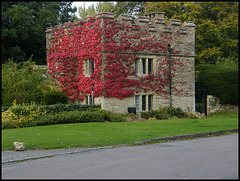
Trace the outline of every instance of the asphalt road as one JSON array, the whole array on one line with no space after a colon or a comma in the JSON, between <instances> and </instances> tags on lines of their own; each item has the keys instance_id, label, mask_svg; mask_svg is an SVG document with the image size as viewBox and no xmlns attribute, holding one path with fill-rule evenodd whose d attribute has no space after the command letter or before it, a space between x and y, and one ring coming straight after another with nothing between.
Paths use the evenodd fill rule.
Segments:
<instances>
[{"instance_id":1,"label":"asphalt road","mask_svg":"<svg viewBox=\"0 0 240 181\"><path fill-rule=\"evenodd\" d=\"M88 178L93 179L126 179L130 178L137 179L151 178L162 179L238 179L238 133L224 135L215 137L201 138L192 140L176 141L165 143L152 144L140 146L126 146L109 148L100 150L96 150L72 154L60 155L47 158L2 164L2 179L20 179L27 178L32 179L36 178L43 179L72 179L84 179Z\"/></svg>"}]
</instances>

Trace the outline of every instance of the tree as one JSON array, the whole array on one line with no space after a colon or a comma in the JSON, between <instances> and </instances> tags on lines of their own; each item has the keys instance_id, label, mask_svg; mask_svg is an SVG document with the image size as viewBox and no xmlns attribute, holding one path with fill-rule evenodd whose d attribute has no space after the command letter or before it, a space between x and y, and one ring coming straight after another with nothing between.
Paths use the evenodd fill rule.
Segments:
<instances>
[{"instance_id":1,"label":"tree","mask_svg":"<svg viewBox=\"0 0 240 181\"><path fill-rule=\"evenodd\" d=\"M87 17L92 17L99 13L104 12L114 12L114 3L110 2L99 2L96 6L96 8L93 3L90 7L86 8L85 5L85 3L83 7L78 7L78 12L80 19L81 20L82 20Z\"/></svg>"},{"instance_id":2,"label":"tree","mask_svg":"<svg viewBox=\"0 0 240 181\"><path fill-rule=\"evenodd\" d=\"M36 1L6 1L1 3L2 10L2 15L1 26L2 34L1 39L2 63L6 62L8 58L12 58L18 62L23 62L33 54L33 61L39 64L46 64L46 40L45 31L47 27L52 26L76 19L72 14L76 11L76 7L71 8L72 1L51 2L53 1L46 2Z\"/></svg>"},{"instance_id":3,"label":"tree","mask_svg":"<svg viewBox=\"0 0 240 181\"><path fill-rule=\"evenodd\" d=\"M139 15L143 15L144 13L144 6L146 2L144 1L117 1L116 6L115 4L114 12L117 18L120 14Z\"/></svg>"},{"instance_id":4,"label":"tree","mask_svg":"<svg viewBox=\"0 0 240 181\"><path fill-rule=\"evenodd\" d=\"M202 2L194 1L196 2L164 2L147 2L146 5L147 13L157 11L161 11L165 12L165 21L168 21L170 19L179 19L182 23L185 21L194 21L196 25L196 65L201 64L216 64L219 62L223 62L231 60L238 63L238 12L239 3L236 1L228 1L220 2L216 1L212 2L208 1Z\"/></svg>"},{"instance_id":5,"label":"tree","mask_svg":"<svg viewBox=\"0 0 240 181\"><path fill-rule=\"evenodd\" d=\"M109 1L111 2L99 2L96 6L96 7L93 5L87 8L85 7L85 3L83 7L79 7L78 10L79 15L81 20L89 16L92 17L96 15L98 13L105 12L109 12L114 13L115 19L117 19L118 18L120 14L139 15L143 15L144 13L144 7L145 1L135 2L137 1L130 2L132 1L117 1L116 3Z\"/></svg>"},{"instance_id":6,"label":"tree","mask_svg":"<svg viewBox=\"0 0 240 181\"><path fill-rule=\"evenodd\" d=\"M30 103L33 101L38 104L39 104L43 101L43 97L44 93L49 92L56 89L53 85L54 85L54 81L49 77L45 77L42 75L46 72L40 69L33 61L32 63L31 58L22 63L16 63L10 58L4 65L3 63L1 68L2 72L1 79L2 77L2 93L1 102L2 106L11 106L13 101L15 100L19 103Z\"/></svg>"}]
</instances>

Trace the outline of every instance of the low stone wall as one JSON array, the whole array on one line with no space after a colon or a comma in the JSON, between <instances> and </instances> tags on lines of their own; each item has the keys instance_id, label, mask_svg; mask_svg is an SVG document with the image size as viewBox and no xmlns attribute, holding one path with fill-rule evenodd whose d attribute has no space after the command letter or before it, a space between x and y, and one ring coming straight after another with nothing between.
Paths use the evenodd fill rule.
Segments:
<instances>
[{"instance_id":1,"label":"low stone wall","mask_svg":"<svg viewBox=\"0 0 240 181\"><path fill-rule=\"evenodd\" d=\"M208 95L207 98L207 115L208 115L215 112L220 111L224 112L227 111L238 112L239 109L237 105L231 105L229 104L225 105L221 105L219 100L218 98L211 95Z\"/></svg>"}]
</instances>

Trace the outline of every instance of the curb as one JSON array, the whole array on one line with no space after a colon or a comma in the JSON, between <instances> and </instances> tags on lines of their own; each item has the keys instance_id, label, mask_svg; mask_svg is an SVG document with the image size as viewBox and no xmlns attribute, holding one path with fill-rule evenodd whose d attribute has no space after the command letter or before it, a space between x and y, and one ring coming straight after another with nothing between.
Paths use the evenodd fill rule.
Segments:
<instances>
[{"instance_id":1,"label":"curb","mask_svg":"<svg viewBox=\"0 0 240 181\"><path fill-rule=\"evenodd\" d=\"M73 151L61 153L50 154L46 155L31 157L29 157L21 159L10 160L6 161L2 161L2 164L6 163L17 162L25 161L33 159L37 159L49 157L61 155L73 154L78 153L90 151L105 149L109 148L113 148L113 146L105 146L107 147L103 147L91 148L78 151Z\"/></svg>"},{"instance_id":2,"label":"curb","mask_svg":"<svg viewBox=\"0 0 240 181\"><path fill-rule=\"evenodd\" d=\"M184 135L176 136L165 137L157 138L150 139L141 141L135 142L135 144L142 144L156 141L160 140L164 141L179 140L181 139L196 138L210 136L216 136L220 135L224 133L233 133L238 132L238 129L231 129L233 130L229 130L219 131L209 132L193 134ZM92 148L86 149L78 151L71 151L62 153L58 153L45 155L33 157L29 157L21 159L10 160L6 161L2 161L2 164L14 162L18 162L25 161L33 159L37 159L49 157L61 155L73 154L78 153L90 151L106 149L111 148L124 146L128 146L127 144L123 144L121 145L111 146Z\"/></svg>"},{"instance_id":3,"label":"curb","mask_svg":"<svg viewBox=\"0 0 240 181\"><path fill-rule=\"evenodd\" d=\"M230 130L226 130L220 131L209 132L193 134L184 135L176 136L165 137L157 138L150 139L136 142L134 143L138 144L142 144L151 142L156 141L162 140L163 141L177 140L182 139L196 138L209 136L213 136L217 135L216 136L220 135L224 133L233 133L238 132L238 129L234 129Z\"/></svg>"}]
</instances>

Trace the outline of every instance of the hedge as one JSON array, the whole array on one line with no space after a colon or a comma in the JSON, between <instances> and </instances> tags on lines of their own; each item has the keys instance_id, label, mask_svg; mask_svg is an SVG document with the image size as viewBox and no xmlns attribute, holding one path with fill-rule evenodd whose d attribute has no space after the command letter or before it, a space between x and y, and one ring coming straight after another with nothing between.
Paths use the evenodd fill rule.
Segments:
<instances>
[{"instance_id":1,"label":"hedge","mask_svg":"<svg viewBox=\"0 0 240 181\"><path fill-rule=\"evenodd\" d=\"M60 112L56 114L51 113L44 116L41 116L29 122L22 124L21 127L25 127L40 126L58 124L78 123L100 122L107 122L105 121L112 122L122 122L126 121L126 117L122 115L103 110L99 108L93 108L86 111L66 111Z\"/></svg>"},{"instance_id":2,"label":"hedge","mask_svg":"<svg viewBox=\"0 0 240 181\"><path fill-rule=\"evenodd\" d=\"M206 97L206 95L211 95L215 96L219 98L221 104L227 104L238 105L238 66L230 65L205 65L198 68L199 73L196 80L196 95L198 100L204 97Z\"/></svg>"}]
</instances>

